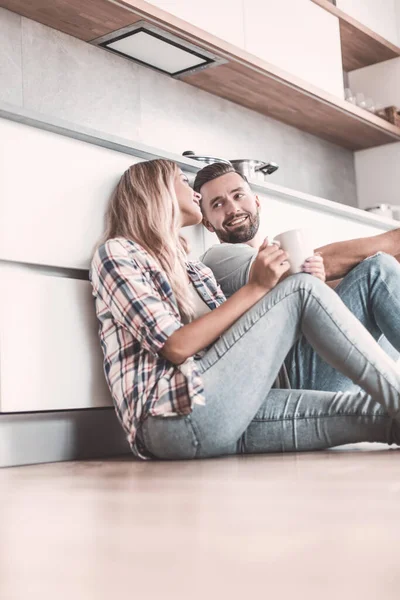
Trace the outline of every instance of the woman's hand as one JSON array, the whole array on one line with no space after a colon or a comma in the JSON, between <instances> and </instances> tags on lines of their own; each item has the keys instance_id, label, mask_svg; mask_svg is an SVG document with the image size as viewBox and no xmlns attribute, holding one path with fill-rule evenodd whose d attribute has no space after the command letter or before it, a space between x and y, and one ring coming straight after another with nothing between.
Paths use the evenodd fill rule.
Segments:
<instances>
[{"instance_id":1,"label":"woman's hand","mask_svg":"<svg viewBox=\"0 0 400 600\"><path fill-rule=\"evenodd\" d=\"M258 254L252 265L249 278L249 283L263 289L267 292L275 287L284 273L288 272L290 264L287 261L288 257L287 253L280 249L279 244L275 243L269 246L267 237L259 248Z\"/></svg>"},{"instance_id":2,"label":"woman's hand","mask_svg":"<svg viewBox=\"0 0 400 600\"><path fill-rule=\"evenodd\" d=\"M318 278L325 283L326 279L326 276L324 264L322 255L319 253L317 253L313 256L308 258L305 262L302 267L303 272L308 273Z\"/></svg>"}]
</instances>

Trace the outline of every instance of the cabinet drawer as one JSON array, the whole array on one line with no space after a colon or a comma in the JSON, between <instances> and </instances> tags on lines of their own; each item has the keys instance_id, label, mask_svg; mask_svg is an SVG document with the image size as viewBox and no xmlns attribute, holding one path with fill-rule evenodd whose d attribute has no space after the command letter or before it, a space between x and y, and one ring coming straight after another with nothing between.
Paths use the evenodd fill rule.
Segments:
<instances>
[{"instance_id":1,"label":"cabinet drawer","mask_svg":"<svg viewBox=\"0 0 400 600\"><path fill-rule=\"evenodd\" d=\"M97 331L97 323L90 282L43 274L25 267L2 265L0 269L1 286L0 309L0 412L42 411L104 407L112 404L103 373L102 354Z\"/></svg>"}]
</instances>

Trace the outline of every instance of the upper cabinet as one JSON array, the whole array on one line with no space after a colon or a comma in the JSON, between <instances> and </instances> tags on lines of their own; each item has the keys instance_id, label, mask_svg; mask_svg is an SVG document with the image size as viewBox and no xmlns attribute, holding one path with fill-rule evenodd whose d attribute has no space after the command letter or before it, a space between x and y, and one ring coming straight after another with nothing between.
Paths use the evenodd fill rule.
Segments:
<instances>
[{"instance_id":1,"label":"upper cabinet","mask_svg":"<svg viewBox=\"0 0 400 600\"><path fill-rule=\"evenodd\" d=\"M203 0L200 2L192 2L189 0L152 0L149 3L178 17L238 47L243 48L244 44L243 6L248 0Z\"/></svg>"},{"instance_id":2,"label":"upper cabinet","mask_svg":"<svg viewBox=\"0 0 400 600\"><path fill-rule=\"evenodd\" d=\"M325 91L339 97L343 97L343 79L339 24L338 18L308 0L248 0L244 1L245 50Z\"/></svg>"},{"instance_id":3,"label":"upper cabinet","mask_svg":"<svg viewBox=\"0 0 400 600\"><path fill-rule=\"evenodd\" d=\"M387 40L396 45L400 44L399 43L398 31L396 19L396 8L397 0L336 0L336 6L344 12Z\"/></svg>"},{"instance_id":4,"label":"upper cabinet","mask_svg":"<svg viewBox=\"0 0 400 600\"><path fill-rule=\"evenodd\" d=\"M204 0L200 3L193 3L186 0L152 0L152 4L240 48L300 78L305 81L339 97L343 97L343 79L338 18L323 10L308 0L230 0Z\"/></svg>"},{"instance_id":5,"label":"upper cabinet","mask_svg":"<svg viewBox=\"0 0 400 600\"><path fill-rule=\"evenodd\" d=\"M397 43L396 12L393 8L393 0L389 0L378 5L374 0L362 0L362 2L350 0L344 0L336 6L329 0L312 0L312 2L321 7L339 19L342 58L344 71L350 71L389 60L400 56L400 48ZM400 0L395 0L395 7L400 11Z\"/></svg>"},{"instance_id":6,"label":"upper cabinet","mask_svg":"<svg viewBox=\"0 0 400 600\"><path fill-rule=\"evenodd\" d=\"M343 12L327 0L223 0L205 0L201 3L193 3L188 0L156 0L156 4L140 0L93 0L85 5L85 13L81 9L81 3L62 0L43 0L39 3L27 3L20 0L3 0L6 8L94 44L99 44L120 34L120 29L139 27L157 30L157 35L167 43L172 34L176 44L192 46L200 53L205 52L216 58L216 63L178 72L175 76L196 87L350 149L357 150L400 140L400 128L344 100L339 39L339 22L344 23ZM367 42L367 49L372 35L364 32ZM396 47L391 55L398 56ZM351 31L357 30L353 23Z\"/></svg>"}]
</instances>

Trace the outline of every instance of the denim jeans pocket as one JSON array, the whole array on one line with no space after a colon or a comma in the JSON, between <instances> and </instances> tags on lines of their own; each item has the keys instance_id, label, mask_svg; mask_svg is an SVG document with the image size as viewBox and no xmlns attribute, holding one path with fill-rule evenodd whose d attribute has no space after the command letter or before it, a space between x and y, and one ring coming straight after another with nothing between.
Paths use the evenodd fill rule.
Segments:
<instances>
[{"instance_id":1,"label":"denim jeans pocket","mask_svg":"<svg viewBox=\"0 0 400 600\"><path fill-rule=\"evenodd\" d=\"M144 422L141 429L141 435L146 448L155 458L167 460L177 460L192 459L196 457L198 451L199 443L192 424L190 415L183 417L171 417L149 416Z\"/></svg>"}]
</instances>

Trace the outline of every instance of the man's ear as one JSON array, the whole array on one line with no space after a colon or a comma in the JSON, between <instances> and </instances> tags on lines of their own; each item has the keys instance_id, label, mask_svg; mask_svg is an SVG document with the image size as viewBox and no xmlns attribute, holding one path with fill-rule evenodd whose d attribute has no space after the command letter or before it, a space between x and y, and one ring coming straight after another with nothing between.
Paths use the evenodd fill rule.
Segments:
<instances>
[{"instance_id":1,"label":"man's ear","mask_svg":"<svg viewBox=\"0 0 400 600\"><path fill-rule=\"evenodd\" d=\"M255 198L256 200L256 204L259 210L261 210L261 203L258 196L256 194Z\"/></svg>"},{"instance_id":2,"label":"man's ear","mask_svg":"<svg viewBox=\"0 0 400 600\"><path fill-rule=\"evenodd\" d=\"M214 233L215 231L215 230L209 221L208 221L203 217L202 223L210 232Z\"/></svg>"}]
</instances>

